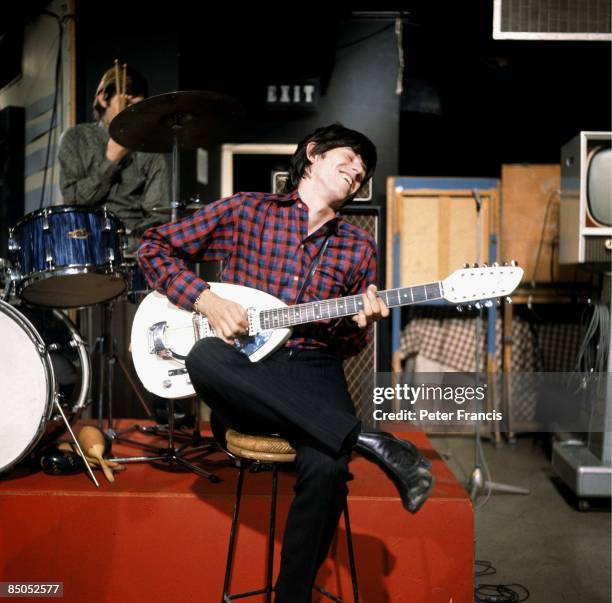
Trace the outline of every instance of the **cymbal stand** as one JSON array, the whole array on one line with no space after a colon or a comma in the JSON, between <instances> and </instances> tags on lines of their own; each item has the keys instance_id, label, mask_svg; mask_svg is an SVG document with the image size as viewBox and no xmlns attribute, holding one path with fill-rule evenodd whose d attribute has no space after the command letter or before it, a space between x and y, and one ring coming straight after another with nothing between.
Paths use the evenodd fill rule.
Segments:
<instances>
[{"instance_id":1,"label":"cymbal stand","mask_svg":"<svg viewBox=\"0 0 612 603\"><path fill-rule=\"evenodd\" d=\"M179 132L182 127L181 120L182 115L174 113L173 117L172 132L173 136L172 153L172 179L171 212L171 222L176 222L178 218L178 209L180 205L179 198L180 191L179 176L179 168L180 170L178 147L178 136Z\"/></svg>"},{"instance_id":2,"label":"cymbal stand","mask_svg":"<svg viewBox=\"0 0 612 603\"><path fill-rule=\"evenodd\" d=\"M113 406L114 398L114 373L116 363L121 368L143 407L148 417L152 418L153 414L140 394L125 365L117 355L112 334L112 319L114 302L104 304L102 324L102 333L95 345L100 354L100 375L98 395L98 428L103 431L104 398L104 389L107 393L107 427L104 432L111 440L137 446L149 451L152 455L110 458L115 462L128 463L153 462L157 461L181 465L215 483L220 480L217 476L196 465L185 457L194 454L205 454L217 450L217 445L211 437L208 442L199 434L199 401L196 407L196 423L192 436L175 433L174 400L168 400L169 412L169 421L166 434L162 433L162 426L158 425L151 427L136 425L123 431L117 431L114 426ZM134 431L156 435L168 435L168 444L166 448L122 437L125 433ZM174 446L176 436L188 439L179 449Z\"/></svg>"},{"instance_id":3,"label":"cymbal stand","mask_svg":"<svg viewBox=\"0 0 612 603\"><path fill-rule=\"evenodd\" d=\"M175 432L175 403L173 399L168 399L168 444L166 449L124 438L123 433L136 430L142 433L150 433L161 436L161 426L145 427L136 425L121 433L114 430L112 412L112 393L114 370L114 365L118 358L111 349L108 356L108 393L109 397L108 412L108 426L107 433L113 439L126 443L139 446L154 453L154 456L127 457L118 457L111 459L117 462L129 463L163 461L173 465L177 463L215 483L220 480L217 476L194 464L184 457L194 453L207 454L219 448L213 438L203 438L199 433L200 415L200 402L196 400L196 420L194 432L190 440L177 449L175 445L175 437L186 437ZM172 186L171 221L176 222L178 217L179 199L179 168L178 135L181 128L182 114L173 114L172 130L173 136L172 161ZM148 416L152 418L152 414L140 396ZM119 361L119 366L128 377L125 366ZM102 400L100 400L100 410L102 407Z\"/></svg>"},{"instance_id":4,"label":"cymbal stand","mask_svg":"<svg viewBox=\"0 0 612 603\"><path fill-rule=\"evenodd\" d=\"M138 442L137 444L158 453L154 456L128 457L114 457L110 460L117 462L124 463L152 462L157 461L166 462L170 464L179 464L203 477L209 479L212 483L216 483L220 481L218 476L201 468L185 457L192 454L210 453L218 449L217 444L210 438L203 438L199 433L199 429L196 428L192 441L184 444L180 448L176 448L174 442L175 435L174 428L174 400L169 398L168 403L169 408L168 441L168 445L166 449L160 448L156 448L150 445ZM200 418L199 407L199 401L196 402L196 426L199 425Z\"/></svg>"},{"instance_id":5,"label":"cymbal stand","mask_svg":"<svg viewBox=\"0 0 612 603\"><path fill-rule=\"evenodd\" d=\"M108 431L115 433L113 429L113 401L114 369L115 363L119 364L145 412L149 418L153 418L153 414L121 360L116 354L112 332L112 322L114 301L104 303L101 320L102 325L101 332L94 345L93 351L98 350L99 354L99 376L98 399L98 429L103 430L104 390L105 375L106 375L108 396Z\"/></svg>"}]
</instances>

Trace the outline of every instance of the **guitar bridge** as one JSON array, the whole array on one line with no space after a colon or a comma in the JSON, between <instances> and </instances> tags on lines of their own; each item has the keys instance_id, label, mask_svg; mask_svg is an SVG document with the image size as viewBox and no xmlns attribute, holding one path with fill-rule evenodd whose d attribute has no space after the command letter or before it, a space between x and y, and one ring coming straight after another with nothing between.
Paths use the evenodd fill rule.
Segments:
<instances>
[{"instance_id":1,"label":"guitar bridge","mask_svg":"<svg viewBox=\"0 0 612 603\"><path fill-rule=\"evenodd\" d=\"M207 337L216 336L216 331L211 327L207 318L200 313L194 312L192 315L192 321L195 339L197 341ZM259 331L257 323L257 309L252 307L247 308L248 332L248 336L255 336Z\"/></svg>"}]
</instances>

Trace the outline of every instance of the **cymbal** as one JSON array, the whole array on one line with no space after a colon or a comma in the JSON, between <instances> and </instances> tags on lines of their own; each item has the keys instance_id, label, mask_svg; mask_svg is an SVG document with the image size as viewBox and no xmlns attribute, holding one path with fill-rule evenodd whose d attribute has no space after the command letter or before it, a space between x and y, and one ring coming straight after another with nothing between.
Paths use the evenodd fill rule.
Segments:
<instances>
[{"instance_id":1,"label":"cymbal","mask_svg":"<svg viewBox=\"0 0 612 603\"><path fill-rule=\"evenodd\" d=\"M240 103L231 97L220 92L197 91L178 91L150 97L123 110L112 121L109 128L110 136L118 143L132 150L154 153L167 153L173 150L174 133L176 132L177 146L179 150L193 149L219 142L228 135L231 128L244 118L244 111Z\"/></svg>"}]
</instances>

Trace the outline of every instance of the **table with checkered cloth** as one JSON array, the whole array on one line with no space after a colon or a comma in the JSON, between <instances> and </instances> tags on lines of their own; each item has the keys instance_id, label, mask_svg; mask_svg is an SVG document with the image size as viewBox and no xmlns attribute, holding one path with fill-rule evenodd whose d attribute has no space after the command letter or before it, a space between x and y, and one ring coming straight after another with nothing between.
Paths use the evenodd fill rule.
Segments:
<instances>
[{"instance_id":1,"label":"table with checkered cloth","mask_svg":"<svg viewBox=\"0 0 612 603\"><path fill-rule=\"evenodd\" d=\"M513 378L512 396L510 402L514 421L530 421L534 419L537 401L526 374L536 372L563 372L575 370L581 337L580 325L576 322L548 322L515 313L512 325L512 373L519 378ZM422 366L437 366L440 371L474 372L476 367L476 319L475 315L459 316L454 308L423 307L411 309L410 319L402 331L400 342L400 360L406 365L408 360L423 359L431 362L411 362L411 368ZM487 323L484 319L481 330L479 371L486 371L487 361ZM501 371L502 355L501 350L502 320L499 316L496 322L496 358L497 370Z\"/></svg>"}]
</instances>

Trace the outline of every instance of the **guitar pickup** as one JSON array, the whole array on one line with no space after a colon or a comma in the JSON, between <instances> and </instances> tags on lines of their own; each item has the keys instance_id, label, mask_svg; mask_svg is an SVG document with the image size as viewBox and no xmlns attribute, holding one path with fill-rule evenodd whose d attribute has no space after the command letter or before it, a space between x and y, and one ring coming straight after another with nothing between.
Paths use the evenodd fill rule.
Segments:
<instances>
[{"instance_id":1,"label":"guitar pickup","mask_svg":"<svg viewBox=\"0 0 612 603\"><path fill-rule=\"evenodd\" d=\"M187 369L183 368L179 369L173 369L168 371L168 377L172 377L180 375L187 374Z\"/></svg>"}]
</instances>

